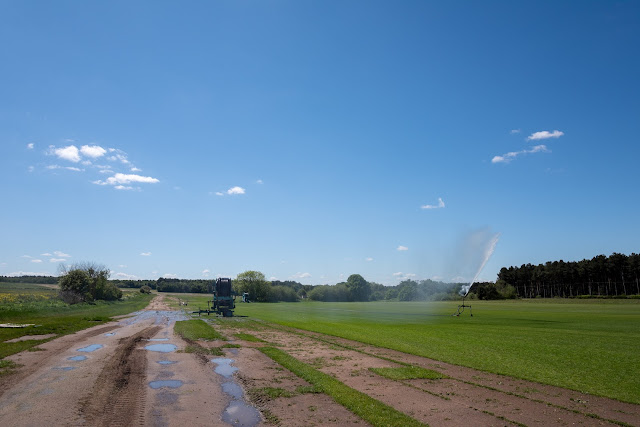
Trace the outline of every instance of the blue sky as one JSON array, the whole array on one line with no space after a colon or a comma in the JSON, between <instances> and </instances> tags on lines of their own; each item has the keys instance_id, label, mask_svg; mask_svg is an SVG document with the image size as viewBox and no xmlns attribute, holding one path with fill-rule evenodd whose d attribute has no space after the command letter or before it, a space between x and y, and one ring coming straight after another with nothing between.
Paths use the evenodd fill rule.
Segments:
<instances>
[{"instance_id":1,"label":"blue sky","mask_svg":"<svg viewBox=\"0 0 640 427\"><path fill-rule=\"evenodd\" d=\"M372 281L390 285L405 279L471 280L492 236L501 234L479 280L494 280L500 267L640 251L638 140L640 133L640 4L636 2L293 1L111 2L0 1L0 179L1 184L0 275L57 273L58 264L92 260L110 267L113 278L213 278L255 269L274 279L334 284L357 272Z\"/></svg>"}]
</instances>

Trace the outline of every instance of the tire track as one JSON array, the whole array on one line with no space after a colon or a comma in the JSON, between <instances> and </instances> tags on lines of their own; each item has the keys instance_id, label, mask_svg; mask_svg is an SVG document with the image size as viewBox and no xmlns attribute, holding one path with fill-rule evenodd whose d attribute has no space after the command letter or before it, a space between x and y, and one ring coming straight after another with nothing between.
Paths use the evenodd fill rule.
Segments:
<instances>
[{"instance_id":1,"label":"tire track","mask_svg":"<svg viewBox=\"0 0 640 427\"><path fill-rule=\"evenodd\" d=\"M99 375L91 392L80 401L80 414L85 420L87 425L96 426L121 426L144 425L144 417L147 359L145 351L138 348L139 342L151 338L161 330L162 326L153 326L145 329L130 337L121 339L115 352L107 362Z\"/></svg>"}]
</instances>

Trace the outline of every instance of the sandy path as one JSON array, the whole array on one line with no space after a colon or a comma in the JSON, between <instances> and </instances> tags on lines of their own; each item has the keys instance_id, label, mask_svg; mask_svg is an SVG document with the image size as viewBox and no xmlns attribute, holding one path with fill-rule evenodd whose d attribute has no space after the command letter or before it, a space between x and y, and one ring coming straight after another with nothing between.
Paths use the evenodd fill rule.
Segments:
<instances>
[{"instance_id":1,"label":"sandy path","mask_svg":"<svg viewBox=\"0 0 640 427\"><path fill-rule=\"evenodd\" d=\"M16 374L0 379L0 426L66 425L176 425L180 424L199 425L222 425L221 415L231 398L222 393L220 376L214 373L212 367L204 365L191 354L175 352L164 353L145 350L144 346L152 344L173 344L177 350L184 349L185 343L173 333L173 321L181 318L178 312L170 311L160 296L155 298L145 310L132 317L65 336L41 345L45 351L25 352L9 357L23 366ZM150 387L150 382L160 380L171 380L179 382L172 382L155 389ZM99 347L91 352L77 351L88 346ZM86 356L86 360L71 360L79 356ZM146 341L153 338L163 341ZM159 364L166 361L173 364Z\"/></svg>"}]
</instances>

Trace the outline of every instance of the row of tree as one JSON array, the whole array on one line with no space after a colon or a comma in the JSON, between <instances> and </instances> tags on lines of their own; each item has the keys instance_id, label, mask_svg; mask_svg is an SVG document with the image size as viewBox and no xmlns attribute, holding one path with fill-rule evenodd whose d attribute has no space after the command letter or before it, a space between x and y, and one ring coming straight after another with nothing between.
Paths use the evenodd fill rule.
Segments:
<instances>
[{"instance_id":1,"label":"row of tree","mask_svg":"<svg viewBox=\"0 0 640 427\"><path fill-rule=\"evenodd\" d=\"M514 287L518 297L527 298L541 297L546 298L552 297L603 296L612 297L630 295L640 295L640 255L633 253L629 256L618 253L614 253L609 256L599 255L589 260L585 259L575 262L555 261L537 265L525 264L520 267L503 268L499 271L497 284L502 281Z\"/></svg>"}]
</instances>

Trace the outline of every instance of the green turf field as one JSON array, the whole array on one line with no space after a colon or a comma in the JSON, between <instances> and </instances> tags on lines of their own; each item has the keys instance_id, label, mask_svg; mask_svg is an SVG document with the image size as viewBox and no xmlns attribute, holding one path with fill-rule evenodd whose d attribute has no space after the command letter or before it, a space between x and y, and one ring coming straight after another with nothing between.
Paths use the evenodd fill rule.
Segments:
<instances>
[{"instance_id":1,"label":"green turf field","mask_svg":"<svg viewBox=\"0 0 640 427\"><path fill-rule=\"evenodd\" d=\"M336 303L318 303L314 302L263 304L237 304L236 314L342 337L461 365L614 398L640 404L640 300L563 300L473 301L474 317L469 317L467 311L460 317L451 317L458 304L450 302L421 303L403 302ZM189 307L195 309L199 303L204 307L206 298L191 296Z\"/></svg>"}]
</instances>

